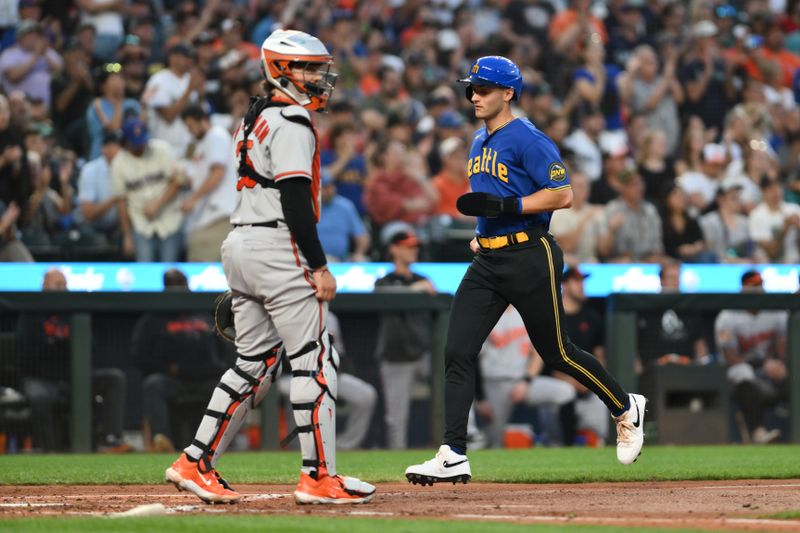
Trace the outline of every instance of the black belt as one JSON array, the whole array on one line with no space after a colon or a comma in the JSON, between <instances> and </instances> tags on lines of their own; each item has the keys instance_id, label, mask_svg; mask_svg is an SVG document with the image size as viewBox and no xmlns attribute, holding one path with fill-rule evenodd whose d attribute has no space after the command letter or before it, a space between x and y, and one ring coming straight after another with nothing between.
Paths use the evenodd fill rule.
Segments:
<instances>
[{"instance_id":1,"label":"black belt","mask_svg":"<svg viewBox=\"0 0 800 533\"><path fill-rule=\"evenodd\" d=\"M232 226L236 228L243 227L257 227L278 228L278 223L277 219L272 221L256 223L242 224L235 224Z\"/></svg>"}]
</instances>

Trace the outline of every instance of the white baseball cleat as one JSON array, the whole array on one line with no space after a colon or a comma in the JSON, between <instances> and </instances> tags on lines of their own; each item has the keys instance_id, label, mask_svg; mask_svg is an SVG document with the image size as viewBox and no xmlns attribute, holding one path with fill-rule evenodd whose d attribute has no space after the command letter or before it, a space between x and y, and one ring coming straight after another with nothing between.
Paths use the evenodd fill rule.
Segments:
<instances>
[{"instance_id":1,"label":"white baseball cleat","mask_svg":"<svg viewBox=\"0 0 800 533\"><path fill-rule=\"evenodd\" d=\"M627 465L631 464L636 461L641 453L644 439L644 420L647 400L644 396L636 394L629 394L630 402L630 408L618 417L613 417L616 423L617 439L617 456L620 463Z\"/></svg>"},{"instance_id":2,"label":"white baseball cleat","mask_svg":"<svg viewBox=\"0 0 800 533\"><path fill-rule=\"evenodd\" d=\"M460 481L465 484L471 479L471 471L467 456L456 453L447 445L442 445L434 458L421 464L409 466L404 473L411 484L432 485L439 482L450 482L454 484Z\"/></svg>"}]
</instances>

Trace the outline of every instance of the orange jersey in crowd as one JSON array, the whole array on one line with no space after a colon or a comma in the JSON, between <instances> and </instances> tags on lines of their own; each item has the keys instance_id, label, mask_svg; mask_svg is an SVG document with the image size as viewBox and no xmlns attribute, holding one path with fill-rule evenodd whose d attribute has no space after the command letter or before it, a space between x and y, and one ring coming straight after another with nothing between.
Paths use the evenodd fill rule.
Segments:
<instances>
[{"instance_id":1,"label":"orange jersey in crowd","mask_svg":"<svg viewBox=\"0 0 800 533\"><path fill-rule=\"evenodd\" d=\"M438 192L439 198L435 211L438 214L446 214L454 217L461 216L456 207L456 201L458 197L470 191L469 181L456 182L449 177L444 170L432 178L432 183Z\"/></svg>"}]
</instances>

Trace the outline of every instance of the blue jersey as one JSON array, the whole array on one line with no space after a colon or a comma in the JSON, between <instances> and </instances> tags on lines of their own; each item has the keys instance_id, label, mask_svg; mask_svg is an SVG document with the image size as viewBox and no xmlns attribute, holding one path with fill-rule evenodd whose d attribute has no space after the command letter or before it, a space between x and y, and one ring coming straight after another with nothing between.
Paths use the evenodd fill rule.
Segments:
<instances>
[{"instance_id":1,"label":"blue jersey","mask_svg":"<svg viewBox=\"0 0 800 533\"><path fill-rule=\"evenodd\" d=\"M556 145L528 120L519 118L513 120L489 135L485 127L475 134L468 161L468 172L472 191L489 193L501 197L521 197L528 196L542 189L559 190L570 186L569 178ZM497 236L516 232L532 226L541 226L548 230L552 212L526 215L505 215L494 218L478 217L477 233L482 236Z\"/></svg>"}]
</instances>

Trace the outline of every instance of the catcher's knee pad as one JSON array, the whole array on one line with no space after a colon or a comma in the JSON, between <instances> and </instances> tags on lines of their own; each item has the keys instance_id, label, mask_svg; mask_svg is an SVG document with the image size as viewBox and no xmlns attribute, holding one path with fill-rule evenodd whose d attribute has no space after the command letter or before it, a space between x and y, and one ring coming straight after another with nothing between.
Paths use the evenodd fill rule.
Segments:
<instances>
[{"instance_id":1,"label":"catcher's knee pad","mask_svg":"<svg viewBox=\"0 0 800 533\"><path fill-rule=\"evenodd\" d=\"M303 464L303 469L306 473L313 474L318 470L324 470L330 475L336 475L335 455L336 409L336 399L338 390L337 377L339 358L325 330L318 339L310 342L296 354L289 355L292 372L290 395L296 426L295 432L299 435ZM294 436L290 435L288 441Z\"/></svg>"},{"instance_id":2,"label":"catcher's knee pad","mask_svg":"<svg viewBox=\"0 0 800 533\"><path fill-rule=\"evenodd\" d=\"M282 345L278 344L262 355L249 357L240 355L233 367L226 371L215 389L192 445L202 451L202 457L209 458L211 466L215 465L218 459L226 450L239 431L250 410L258 405L280 373Z\"/></svg>"}]
</instances>

